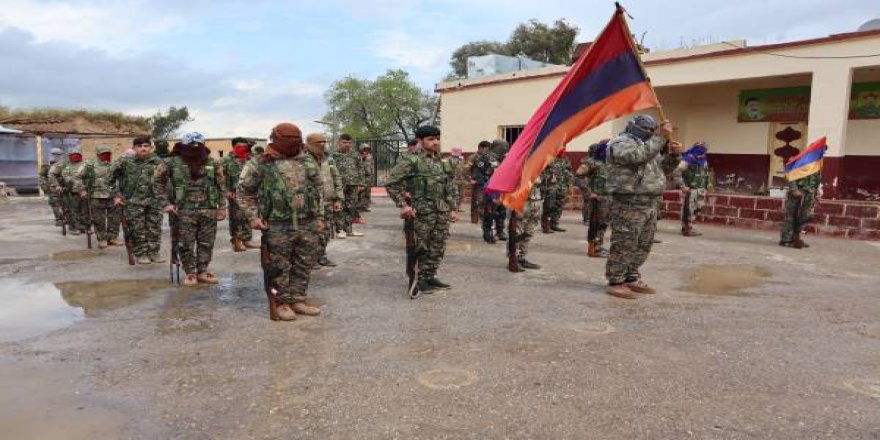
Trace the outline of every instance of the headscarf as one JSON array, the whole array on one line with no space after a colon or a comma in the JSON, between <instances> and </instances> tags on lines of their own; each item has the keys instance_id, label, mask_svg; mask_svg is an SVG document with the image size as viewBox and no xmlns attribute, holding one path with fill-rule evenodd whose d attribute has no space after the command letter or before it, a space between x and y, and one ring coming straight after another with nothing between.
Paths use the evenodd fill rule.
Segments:
<instances>
[{"instance_id":1,"label":"headscarf","mask_svg":"<svg viewBox=\"0 0 880 440\"><path fill-rule=\"evenodd\" d=\"M207 162L210 152L205 145L205 137L201 133L195 132L185 133L181 138L179 154L184 163L189 167L191 179L196 180L204 176L206 171L204 166Z\"/></svg>"},{"instance_id":2,"label":"headscarf","mask_svg":"<svg viewBox=\"0 0 880 440\"><path fill-rule=\"evenodd\" d=\"M302 150L303 146L303 142L301 130L294 124L290 123L280 123L273 128L270 135L271 142L268 147L266 154L273 158L284 157L293 157L299 154Z\"/></svg>"},{"instance_id":3,"label":"headscarf","mask_svg":"<svg viewBox=\"0 0 880 440\"><path fill-rule=\"evenodd\" d=\"M697 142L682 155L682 159L690 165L694 165L702 167L706 167L708 163L707 160L707 148L705 142Z\"/></svg>"},{"instance_id":4,"label":"headscarf","mask_svg":"<svg viewBox=\"0 0 880 440\"><path fill-rule=\"evenodd\" d=\"M596 160L605 162L606 158L608 145L606 140L605 142L601 142L596 144L593 152L593 158Z\"/></svg>"}]
</instances>

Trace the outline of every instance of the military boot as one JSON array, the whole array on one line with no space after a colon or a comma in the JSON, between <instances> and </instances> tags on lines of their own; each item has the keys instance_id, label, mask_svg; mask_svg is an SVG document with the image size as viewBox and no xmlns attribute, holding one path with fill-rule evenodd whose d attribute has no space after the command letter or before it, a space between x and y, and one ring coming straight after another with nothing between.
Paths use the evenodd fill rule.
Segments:
<instances>
[{"instance_id":1,"label":"military boot","mask_svg":"<svg viewBox=\"0 0 880 440\"><path fill-rule=\"evenodd\" d=\"M488 243L494 243L496 242L495 238L492 234L491 230L488 231L484 230L483 235L484 241Z\"/></svg>"},{"instance_id":2,"label":"military boot","mask_svg":"<svg viewBox=\"0 0 880 440\"><path fill-rule=\"evenodd\" d=\"M236 252L243 252L247 250L242 240L238 237L235 237L230 240L233 246L233 251Z\"/></svg>"},{"instance_id":3,"label":"military boot","mask_svg":"<svg viewBox=\"0 0 880 440\"><path fill-rule=\"evenodd\" d=\"M657 290L650 286L642 280L635 280L633 281L626 281L625 286L634 292L646 294L655 294Z\"/></svg>"},{"instance_id":4,"label":"military boot","mask_svg":"<svg viewBox=\"0 0 880 440\"><path fill-rule=\"evenodd\" d=\"M431 277L426 280L429 285L435 288L444 290L452 288L450 287L452 286L439 280L435 277Z\"/></svg>"},{"instance_id":5,"label":"military boot","mask_svg":"<svg viewBox=\"0 0 880 440\"><path fill-rule=\"evenodd\" d=\"M549 223L550 222L546 220L542 220L541 223L542 232L546 234L553 233L553 232L550 227Z\"/></svg>"},{"instance_id":6,"label":"military boot","mask_svg":"<svg viewBox=\"0 0 880 440\"><path fill-rule=\"evenodd\" d=\"M153 263L152 262L152 260L146 255L141 255L143 256L138 256L136 260L137 264L144 265Z\"/></svg>"},{"instance_id":7,"label":"military boot","mask_svg":"<svg viewBox=\"0 0 880 440\"><path fill-rule=\"evenodd\" d=\"M599 256L599 243L595 241L589 241L588 244L587 254L589 257L598 258Z\"/></svg>"},{"instance_id":8,"label":"military boot","mask_svg":"<svg viewBox=\"0 0 880 440\"><path fill-rule=\"evenodd\" d=\"M215 275L210 272L204 272L197 275L197 282L205 284L218 284L219 282Z\"/></svg>"},{"instance_id":9,"label":"military boot","mask_svg":"<svg viewBox=\"0 0 880 440\"><path fill-rule=\"evenodd\" d=\"M683 225L682 230L682 235L688 237L693 237L700 236L703 234L699 232L695 230L694 230L690 223L688 223Z\"/></svg>"},{"instance_id":10,"label":"military boot","mask_svg":"<svg viewBox=\"0 0 880 440\"><path fill-rule=\"evenodd\" d=\"M316 316L320 315L321 311L319 308L308 304L304 302L299 302L292 305L291 307L295 313L304 315L309 316Z\"/></svg>"},{"instance_id":11,"label":"military boot","mask_svg":"<svg viewBox=\"0 0 880 440\"><path fill-rule=\"evenodd\" d=\"M496 234L496 237L498 241L506 241L508 240L508 236L506 234L503 230L499 230Z\"/></svg>"},{"instance_id":12,"label":"military boot","mask_svg":"<svg viewBox=\"0 0 880 440\"><path fill-rule=\"evenodd\" d=\"M275 308L275 312L274 316L279 320L286 321L293 321L297 319L296 312L292 309L290 304L280 304Z\"/></svg>"},{"instance_id":13,"label":"military boot","mask_svg":"<svg viewBox=\"0 0 880 440\"><path fill-rule=\"evenodd\" d=\"M321 266L335 267L337 264L333 262L326 257L326 255L324 255L319 258L318 263Z\"/></svg>"},{"instance_id":14,"label":"military boot","mask_svg":"<svg viewBox=\"0 0 880 440\"><path fill-rule=\"evenodd\" d=\"M541 266L539 264L533 263L527 260L523 255L518 258L518 262L519 266L525 269L541 269Z\"/></svg>"},{"instance_id":15,"label":"military boot","mask_svg":"<svg viewBox=\"0 0 880 440\"><path fill-rule=\"evenodd\" d=\"M187 274L183 282L183 285L189 287L197 286L199 283L198 279L196 274Z\"/></svg>"},{"instance_id":16,"label":"military boot","mask_svg":"<svg viewBox=\"0 0 880 440\"><path fill-rule=\"evenodd\" d=\"M558 224L552 224L550 225L550 229L551 231L560 232L566 232L566 229L561 228Z\"/></svg>"},{"instance_id":17,"label":"military boot","mask_svg":"<svg viewBox=\"0 0 880 440\"><path fill-rule=\"evenodd\" d=\"M416 288L419 293L430 294L435 293L433 292L437 289L429 283L427 279L419 279L416 284Z\"/></svg>"},{"instance_id":18,"label":"military boot","mask_svg":"<svg viewBox=\"0 0 880 440\"><path fill-rule=\"evenodd\" d=\"M614 285L610 284L606 288L606 293L612 296L624 299L636 299L639 297L624 284L618 284Z\"/></svg>"}]
</instances>

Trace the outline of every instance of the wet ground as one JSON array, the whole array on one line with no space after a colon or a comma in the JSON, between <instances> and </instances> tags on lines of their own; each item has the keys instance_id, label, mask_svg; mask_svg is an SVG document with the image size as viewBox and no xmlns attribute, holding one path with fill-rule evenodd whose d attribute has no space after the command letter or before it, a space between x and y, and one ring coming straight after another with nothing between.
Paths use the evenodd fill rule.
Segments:
<instances>
[{"instance_id":1,"label":"wet ground","mask_svg":"<svg viewBox=\"0 0 880 440\"><path fill-rule=\"evenodd\" d=\"M676 236L674 222L661 222L658 243L643 273L661 292L629 302L603 294L604 260L585 258L584 229L573 212L565 217L566 233L538 234L529 257L545 269L513 275L506 271L503 246L483 244L475 224L455 224L440 277L455 288L411 301L405 295L403 242L395 209L380 197L375 210L367 215L366 237L332 241L329 255L340 266L315 272L310 292L325 314L287 324L267 320L257 252L231 253L225 227L220 232L213 267L222 281L219 286L183 289L168 284L168 264L129 267L122 248L87 252L84 237L64 237L49 223L50 210L38 199L18 199L0 205L0 422L3 438L127 439L422 438L521 438L880 439L880 246L874 243L812 238L810 250L779 248L772 233L705 227L701 238Z\"/></svg>"}]
</instances>

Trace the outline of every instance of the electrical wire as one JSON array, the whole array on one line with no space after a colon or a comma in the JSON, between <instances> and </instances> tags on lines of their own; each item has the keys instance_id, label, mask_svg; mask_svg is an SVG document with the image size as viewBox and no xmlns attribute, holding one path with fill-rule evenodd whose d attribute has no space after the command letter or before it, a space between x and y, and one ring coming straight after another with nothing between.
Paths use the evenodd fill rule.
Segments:
<instances>
[{"instance_id":1,"label":"electrical wire","mask_svg":"<svg viewBox=\"0 0 880 440\"><path fill-rule=\"evenodd\" d=\"M835 56L805 56L789 55L770 52L764 52L760 50L760 46L757 47L739 46L726 41L722 43L738 49L745 49L754 53L785 58L804 59L856 59L863 58L880 57L880 53L876 54L866 55Z\"/></svg>"}]
</instances>

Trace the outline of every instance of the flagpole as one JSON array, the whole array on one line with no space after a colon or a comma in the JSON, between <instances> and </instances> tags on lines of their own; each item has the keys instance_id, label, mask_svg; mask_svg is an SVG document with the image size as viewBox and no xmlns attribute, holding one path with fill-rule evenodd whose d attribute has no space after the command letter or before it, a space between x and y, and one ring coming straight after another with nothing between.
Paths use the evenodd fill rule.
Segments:
<instances>
[{"instance_id":1,"label":"flagpole","mask_svg":"<svg viewBox=\"0 0 880 440\"><path fill-rule=\"evenodd\" d=\"M660 119L663 121L667 120L664 110L662 105L659 105L659 99L654 89L650 78L648 75L641 58L641 54L638 50L635 41L632 36L626 17L628 14L619 2L615 2L616 12L621 15L621 19L625 32L626 36L633 51L637 53L637 58L638 64L649 85L651 85L651 89L655 96L658 105L656 108Z\"/></svg>"}]
</instances>

